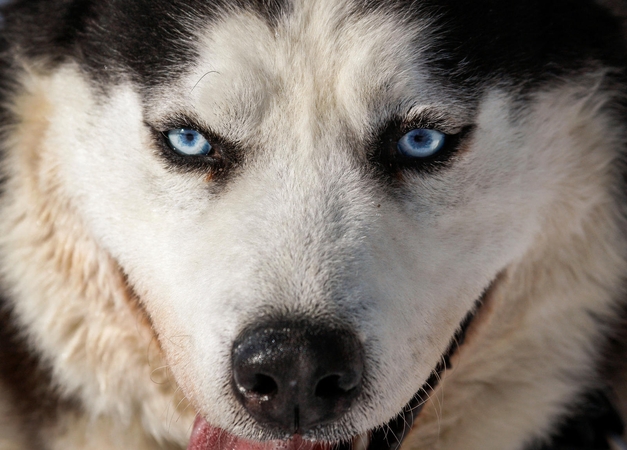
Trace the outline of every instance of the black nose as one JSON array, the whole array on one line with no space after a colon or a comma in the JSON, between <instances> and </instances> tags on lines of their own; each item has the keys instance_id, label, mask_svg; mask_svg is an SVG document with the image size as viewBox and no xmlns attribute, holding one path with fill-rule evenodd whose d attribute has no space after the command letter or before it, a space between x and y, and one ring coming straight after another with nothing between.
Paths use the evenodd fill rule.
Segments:
<instances>
[{"instance_id":1,"label":"black nose","mask_svg":"<svg viewBox=\"0 0 627 450\"><path fill-rule=\"evenodd\" d=\"M362 347L355 334L349 331L327 328L304 323L292 323L284 322L270 324L245 331L237 339L233 348L233 383L236 396L258 423L268 428L283 432L301 434L317 426L333 422L344 414L361 391L364 364Z\"/></svg>"}]
</instances>

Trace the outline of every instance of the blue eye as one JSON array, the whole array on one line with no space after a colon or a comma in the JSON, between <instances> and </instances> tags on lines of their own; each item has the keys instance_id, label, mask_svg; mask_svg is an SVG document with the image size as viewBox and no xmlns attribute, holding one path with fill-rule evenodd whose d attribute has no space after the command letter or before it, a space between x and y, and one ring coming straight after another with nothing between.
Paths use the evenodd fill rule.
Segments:
<instances>
[{"instance_id":1,"label":"blue eye","mask_svg":"<svg viewBox=\"0 0 627 450\"><path fill-rule=\"evenodd\" d=\"M401 155L411 158L425 158L433 155L443 148L447 137L445 133L430 129L414 129L401 137L397 144L397 148Z\"/></svg>"},{"instance_id":2,"label":"blue eye","mask_svg":"<svg viewBox=\"0 0 627 450\"><path fill-rule=\"evenodd\" d=\"M171 146L176 153L186 156L203 155L208 155L213 147L211 145L207 140L200 132L190 128L182 128L170 130L166 133L167 138Z\"/></svg>"}]
</instances>

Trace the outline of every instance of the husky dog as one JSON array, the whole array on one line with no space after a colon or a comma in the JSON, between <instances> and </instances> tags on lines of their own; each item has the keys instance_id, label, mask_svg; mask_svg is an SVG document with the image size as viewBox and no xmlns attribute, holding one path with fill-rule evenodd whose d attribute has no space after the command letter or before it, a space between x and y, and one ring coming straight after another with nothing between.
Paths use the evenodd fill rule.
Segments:
<instances>
[{"instance_id":1,"label":"husky dog","mask_svg":"<svg viewBox=\"0 0 627 450\"><path fill-rule=\"evenodd\" d=\"M627 412L626 328L627 226L625 149L627 144L627 55L621 19L627 5L586 0L22 0L4 7L0 74L1 112L0 270L2 309L0 328L0 449L62 449L319 450L336 448L362 450L464 450L597 449L620 445L621 415Z\"/></svg>"}]
</instances>

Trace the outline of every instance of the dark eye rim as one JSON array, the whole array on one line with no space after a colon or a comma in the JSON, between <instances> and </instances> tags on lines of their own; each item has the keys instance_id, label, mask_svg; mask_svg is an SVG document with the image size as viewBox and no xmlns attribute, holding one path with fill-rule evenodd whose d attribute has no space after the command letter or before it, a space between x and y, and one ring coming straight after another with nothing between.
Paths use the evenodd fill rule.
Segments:
<instances>
[{"instance_id":1,"label":"dark eye rim","mask_svg":"<svg viewBox=\"0 0 627 450\"><path fill-rule=\"evenodd\" d=\"M460 144L465 141L475 128L474 124L462 127L460 131L454 134L446 133L438 124L427 122L404 122L397 119L389 123L379 135L376 144L376 148L373 158L373 162L389 174L397 174L407 171L411 171L428 174L432 174L449 166L460 148ZM442 132L446 136L444 146L432 155L425 157L413 157L404 155L398 151L397 145L400 139L406 134L417 129L428 129Z\"/></svg>"},{"instance_id":2,"label":"dark eye rim","mask_svg":"<svg viewBox=\"0 0 627 450\"><path fill-rule=\"evenodd\" d=\"M166 164L169 169L181 172L194 172L215 174L225 172L226 169L234 164L239 153L238 146L186 118L180 119L163 123L158 127L147 124L151 132L159 156ZM168 132L174 129L193 129L202 135L211 144L211 151L206 155L186 155L178 153L169 141Z\"/></svg>"}]
</instances>

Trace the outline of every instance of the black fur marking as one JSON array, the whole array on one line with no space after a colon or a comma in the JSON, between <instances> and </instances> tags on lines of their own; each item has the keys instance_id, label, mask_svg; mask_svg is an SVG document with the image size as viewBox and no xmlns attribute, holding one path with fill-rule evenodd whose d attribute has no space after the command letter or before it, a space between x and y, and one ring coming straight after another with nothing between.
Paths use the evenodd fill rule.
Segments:
<instances>
[{"instance_id":1,"label":"black fur marking","mask_svg":"<svg viewBox=\"0 0 627 450\"><path fill-rule=\"evenodd\" d=\"M171 1L143 0L128 1L124 0L32 0L16 2L5 9L6 25L5 36L27 56L46 61L53 65L68 60L76 61L99 81L114 82L121 77L129 76L144 87L167 82L185 72L197 60L196 35L207 27L222 14L239 8L251 10L267 21L269 26L273 26L289 9L285 0L252 0L248 1L208 0L175 0Z\"/></svg>"},{"instance_id":2,"label":"black fur marking","mask_svg":"<svg viewBox=\"0 0 627 450\"><path fill-rule=\"evenodd\" d=\"M165 163L168 169L177 172L194 172L205 176L214 183L224 184L243 159L243 151L234 143L230 142L201 125L197 122L187 117L173 119L160 127L147 126L151 129L155 143L155 147L159 149L159 155ZM181 155L175 152L171 146L166 135L167 131L181 128L190 128L200 132L213 147L209 155Z\"/></svg>"},{"instance_id":3,"label":"black fur marking","mask_svg":"<svg viewBox=\"0 0 627 450\"><path fill-rule=\"evenodd\" d=\"M535 0L516 2L497 0L426 0L422 2L407 0L384 2L372 0L363 3L365 11L393 6L415 21L433 17L438 38L425 55L440 83L458 92L461 98L478 96L488 83L500 82L532 86L571 72L581 71L601 63L621 68L625 67L625 52L620 24L600 7L587 0ZM220 10L240 7L249 8L264 17L272 27L289 9L285 0L228 1L224 0L30 0L18 2L6 9L6 37L15 50L52 64L71 59L75 60L96 78L108 81L127 75L148 86L168 81L185 71L196 58L194 32L208 26ZM10 312L4 308L0 313L0 380L15 394L19 413L27 420L31 430L36 430L64 404L52 390L50 375L14 326ZM45 448L32 432L32 448Z\"/></svg>"},{"instance_id":4,"label":"black fur marking","mask_svg":"<svg viewBox=\"0 0 627 450\"><path fill-rule=\"evenodd\" d=\"M427 21L435 38L424 56L442 85L464 89L464 98L479 93L484 82L511 81L528 85L589 67L597 62L623 68L625 54L620 23L601 7L588 0L538 0L511 2L496 0L479 0L470 2L463 0L398 0L391 2L365 1L358 8L362 14L374 13L387 14L394 10L402 20ZM124 74L139 78L144 86L166 82L188 69L197 57L195 33L205 29L224 12L240 8L251 10L266 20L271 28L291 11L288 0L175 0L171 1L151 0L107 0L22 0L6 8L6 36L28 55L47 59L53 63L72 58L98 78L111 79Z\"/></svg>"},{"instance_id":5,"label":"black fur marking","mask_svg":"<svg viewBox=\"0 0 627 450\"><path fill-rule=\"evenodd\" d=\"M17 420L23 427L23 434L27 439L28 448L23 450L45 450L47 446L40 436L39 432L52 423L59 412L76 407L71 400L61 398L55 390L49 368L44 364L36 351L27 343L26 339L16 326L12 313L4 300L0 299L0 385L7 390L13 407L18 415Z\"/></svg>"},{"instance_id":6,"label":"black fur marking","mask_svg":"<svg viewBox=\"0 0 627 450\"><path fill-rule=\"evenodd\" d=\"M479 98L487 86L493 87L499 84L520 86L528 89L569 74L583 72L603 66L624 69L627 56L624 37L627 33L627 28L605 8L590 0L540 0L518 1L480 0L475 1L455 0L393 0L389 2L366 0L356 10L357 14L389 14L393 11L409 23L424 23L429 28L417 36L417 45L423 49L420 57L440 85L467 102ZM619 8L613 8L627 17L627 8L622 2ZM605 3L620 3L622 0L604 0ZM426 39L428 46L423 48Z\"/></svg>"},{"instance_id":7,"label":"black fur marking","mask_svg":"<svg viewBox=\"0 0 627 450\"><path fill-rule=\"evenodd\" d=\"M576 403L573 409L575 412L569 417L559 423L556 431L551 438L548 444L534 443L527 450L610 450L608 439L609 435L621 436L624 431L624 425L618 413L608 398L608 394L602 390L595 390L586 393Z\"/></svg>"},{"instance_id":8,"label":"black fur marking","mask_svg":"<svg viewBox=\"0 0 627 450\"><path fill-rule=\"evenodd\" d=\"M249 0L248 4L254 11L262 17L274 28L282 18L290 14L292 10L290 0Z\"/></svg>"},{"instance_id":9,"label":"black fur marking","mask_svg":"<svg viewBox=\"0 0 627 450\"><path fill-rule=\"evenodd\" d=\"M440 81L466 88L478 87L485 83L504 81L529 86L593 66L598 62L615 67L624 67L625 48L622 40L620 23L602 8L587 0L539 0L508 2L496 0L479 0L470 2L462 0L424 1L424 13L437 18L434 24L438 36L436 45L428 49L426 57L431 61Z\"/></svg>"},{"instance_id":10,"label":"black fur marking","mask_svg":"<svg viewBox=\"0 0 627 450\"><path fill-rule=\"evenodd\" d=\"M380 135L376 144L377 150L372 159L375 166L380 168L392 183L401 178L404 171L411 171L430 174L445 169L453 163L457 154L463 143L473 130L473 126L464 127L459 133L447 135L443 148L430 156L422 158L412 158L401 155L397 148L397 144L404 134L415 129L422 128L438 130L438 126L430 123L418 122L403 123L402 121L392 121Z\"/></svg>"}]
</instances>

